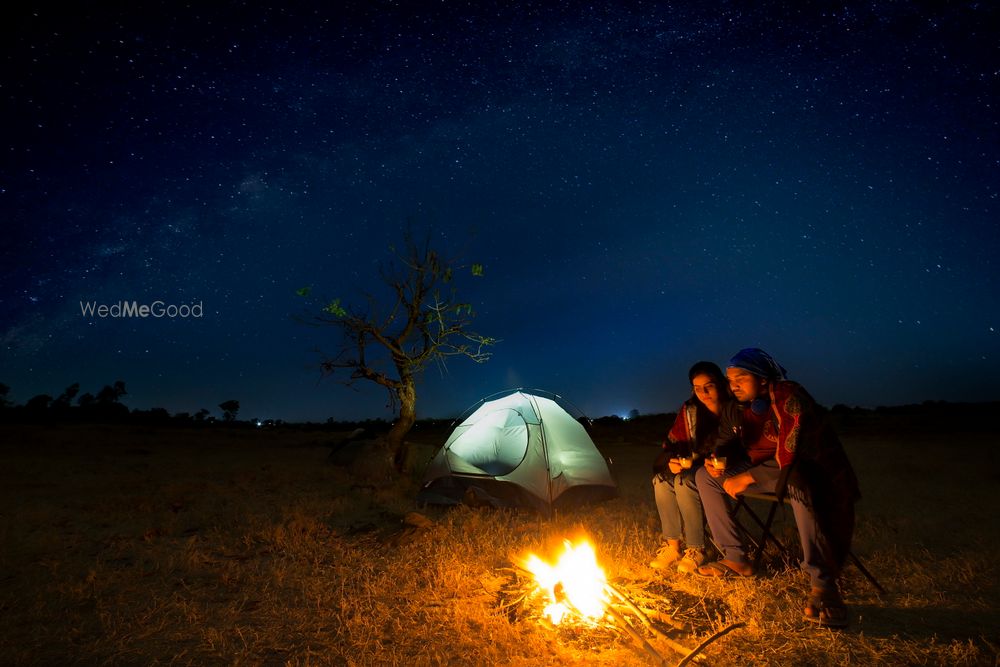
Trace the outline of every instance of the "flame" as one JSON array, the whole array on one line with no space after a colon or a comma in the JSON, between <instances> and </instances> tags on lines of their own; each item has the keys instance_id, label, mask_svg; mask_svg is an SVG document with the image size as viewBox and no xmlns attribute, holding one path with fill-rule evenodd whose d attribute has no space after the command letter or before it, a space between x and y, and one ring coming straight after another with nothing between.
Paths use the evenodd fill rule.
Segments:
<instances>
[{"instance_id":1,"label":"flame","mask_svg":"<svg viewBox=\"0 0 1000 667\"><path fill-rule=\"evenodd\" d=\"M565 551L554 564L546 563L533 553L521 561L522 566L533 574L539 586L547 592L550 600L544 611L554 624L559 624L570 611L575 610L587 621L595 621L603 617L608 600L606 594L606 575L597 562L593 546L585 538L574 545L568 540L564 540Z\"/></svg>"}]
</instances>

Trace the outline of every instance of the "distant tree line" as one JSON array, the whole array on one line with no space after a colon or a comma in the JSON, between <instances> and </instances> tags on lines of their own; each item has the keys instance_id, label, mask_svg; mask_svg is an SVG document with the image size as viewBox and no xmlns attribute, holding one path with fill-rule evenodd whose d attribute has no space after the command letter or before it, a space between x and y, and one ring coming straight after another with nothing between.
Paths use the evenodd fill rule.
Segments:
<instances>
[{"instance_id":1,"label":"distant tree line","mask_svg":"<svg viewBox=\"0 0 1000 667\"><path fill-rule=\"evenodd\" d=\"M0 382L0 423L123 423L184 426L205 426L217 424L245 427L266 428L299 426L318 427L336 431L362 429L371 434L386 434L394 424L383 419L337 420L331 417L324 422L290 423L280 419L257 419L239 420L240 402L234 398L219 403L220 416L216 417L205 407L194 413L182 412L172 414L163 408L130 409L121 401L127 394L125 381L118 380L94 393L80 393L80 383L73 383L56 396L41 394L32 397L23 404L15 404L10 397L11 387ZM896 431L954 429L957 423L964 427L980 427L991 423L993 415L1000 411L1000 402L974 403L957 403L930 400L923 403L869 408L836 404L829 411L835 426L842 430L861 428L876 422L883 426L891 425ZM616 415L580 420L587 430L624 429L630 431L665 431L673 421L675 413L639 414L638 410L631 410L627 418ZM419 419L416 424L438 428L452 424L452 419Z\"/></svg>"},{"instance_id":2,"label":"distant tree line","mask_svg":"<svg viewBox=\"0 0 1000 667\"><path fill-rule=\"evenodd\" d=\"M127 423L205 425L221 421L232 424L245 424L250 422L238 422L236 418L240 406L238 400L226 400L218 406L221 411L221 420L217 420L208 409L202 408L193 414L185 412L170 414L165 408L152 408L147 410L129 409L122 400L127 394L125 381L118 380L94 393L80 393L80 383L73 383L56 396L41 394L32 397L23 404L15 404L10 398L10 387L0 382L0 422L15 423ZM281 420L271 420L270 425L275 425Z\"/></svg>"},{"instance_id":3,"label":"distant tree line","mask_svg":"<svg viewBox=\"0 0 1000 667\"><path fill-rule=\"evenodd\" d=\"M321 423L290 423L280 419L252 419L239 420L240 402L234 398L224 401L217 406L221 414L217 417L204 407L193 413L181 412L172 414L164 408L157 407L146 410L128 408L122 400L127 394L125 381L118 380L94 393L80 393L80 383L73 383L55 397L49 394L40 394L32 397L22 404L15 404L11 399L11 387L0 382L0 423L23 423L46 424L73 423L119 423L176 426L208 426L221 424L240 427L268 428L302 426L319 427L336 431L361 429L370 434L387 433L393 424L383 419L343 420L328 419ZM452 420L418 420L421 425L438 425Z\"/></svg>"}]
</instances>

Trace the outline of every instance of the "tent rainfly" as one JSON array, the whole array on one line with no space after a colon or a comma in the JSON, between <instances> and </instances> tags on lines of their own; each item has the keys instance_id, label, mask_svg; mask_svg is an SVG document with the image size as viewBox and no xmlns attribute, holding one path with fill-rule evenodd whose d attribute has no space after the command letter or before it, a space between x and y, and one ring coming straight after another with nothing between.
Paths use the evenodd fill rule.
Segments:
<instances>
[{"instance_id":1,"label":"tent rainfly","mask_svg":"<svg viewBox=\"0 0 1000 667\"><path fill-rule=\"evenodd\" d=\"M503 507L531 507L549 516L555 509L585 502L605 500L617 496L617 488L604 459L581 424L553 399L520 389L494 400L487 399L455 428L448 439L429 464L417 501L433 504L457 504L465 502Z\"/></svg>"}]
</instances>

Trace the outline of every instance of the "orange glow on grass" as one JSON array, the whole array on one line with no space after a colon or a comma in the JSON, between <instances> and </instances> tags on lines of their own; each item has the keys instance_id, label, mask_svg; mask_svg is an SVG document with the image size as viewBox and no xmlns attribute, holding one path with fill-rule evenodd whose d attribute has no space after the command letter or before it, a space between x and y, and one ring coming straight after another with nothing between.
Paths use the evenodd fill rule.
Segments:
<instances>
[{"instance_id":1,"label":"orange glow on grass","mask_svg":"<svg viewBox=\"0 0 1000 667\"><path fill-rule=\"evenodd\" d=\"M547 563L533 553L521 560L521 566L533 574L540 588L546 592L550 601L543 612L557 625L571 612L576 611L584 620L595 621L603 617L608 600L605 593L606 575L597 562L593 546L584 539L574 545L568 540L564 540L565 552L553 563Z\"/></svg>"}]
</instances>

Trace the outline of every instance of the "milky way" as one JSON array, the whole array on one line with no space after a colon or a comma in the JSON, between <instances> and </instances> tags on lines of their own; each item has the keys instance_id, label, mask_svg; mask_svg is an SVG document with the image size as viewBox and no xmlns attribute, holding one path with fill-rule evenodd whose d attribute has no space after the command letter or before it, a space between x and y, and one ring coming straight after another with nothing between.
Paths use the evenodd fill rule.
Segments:
<instances>
[{"instance_id":1,"label":"milky way","mask_svg":"<svg viewBox=\"0 0 1000 667\"><path fill-rule=\"evenodd\" d=\"M841 3L821 11L765 2L750 10L736 4L656 3L593 7L546 3L436 3L433 9L360 2L262 8L240 3L193 8L144 3L142 8L6 9L0 89L5 110L1 173L0 378L17 402L80 382L84 392L124 379L129 406L191 412L236 398L244 417L322 420L390 416L382 390L318 381L316 348L335 349L332 331L303 327L296 290L304 286L349 300L374 287L379 264L407 227L428 233L443 253L484 264L484 277L461 283L478 310L477 329L502 340L485 366L455 361L426 375L417 409L424 416L453 416L484 395L517 385L559 392L590 415L673 410L688 393L686 368L701 358L722 362L743 346L765 347L824 404L886 405L933 400L991 401L1000 395L986 379L1000 371L998 255L998 59L994 6L975 2L932 11L901 3ZM80 304L122 302L203 305L202 318L87 317Z\"/></svg>"}]
</instances>

